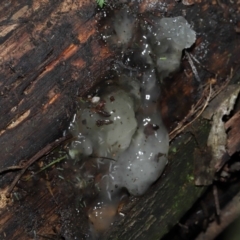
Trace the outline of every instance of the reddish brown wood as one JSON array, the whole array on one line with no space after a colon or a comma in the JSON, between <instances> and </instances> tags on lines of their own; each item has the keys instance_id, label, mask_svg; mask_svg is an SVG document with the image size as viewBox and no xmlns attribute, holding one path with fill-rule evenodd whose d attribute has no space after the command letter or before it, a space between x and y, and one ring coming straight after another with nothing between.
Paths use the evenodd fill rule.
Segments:
<instances>
[{"instance_id":1,"label":"reddish brown wood","mask_svg":"<svg viewBox=\"0 0 240 240\"><path fill-rule=\"evenodd\" d=\"M119 55L115 48L106 45L101 41L98 26L104 10L98 11L94 0L76 1L61 0L57 1L38 0L22 1L12 1L2 0L0 8L0 136L1 149L0 168L16 165L22 160L29 159L46 145L62 135L75 110L75 102L77 97L84 94L98 83L102 81L111 63ZM54 234L55 240L59 234L67 239L72 239L75 233L80 238L87 230L86 219L83 212L76 213L72 203L74 198L72 189L65 189L63 184L58 178L54 169L47 173L43 174L26 183L21 180L15 191L19 196L13 195L14 202L4 198L4 191L15 175L11 173L6 174L0 181L2 191L0 204L1 224L0 239L32 239L35 234L45 235ZM216 79L215 89L219 88L224 83L232 68L235 75L239 67L240 45L239 33L237 33L239 6L235 3L229 3L229 12L218 5L216 1L195 1L195 5L187 6L174 0L146 0L139 6L137 0L130 3L133 10L137 14L141 12L140 17L151 14L171 16L184 15L193 26L197 33L197 40L195 45L188 51L200 61L201 66L196 63L202 87L212 78ZM184 60L180 71L163 83L161 108L164 120L170 130L190 111L192 105L201 97L202 91L193 75L188 61ZM138 228L140 217L149 219L149 226L156 230L156 224L161 216L165 216L168 209L162 208L161 215L152 222L147 211L143 214L135 209L130 212L132 225L123 222L120 229L114 228L115 235L123 229L130 232L131 239L135 239L136 235L132 228ZM158 203L164 206L172 196L168 189L163 187L166 198L162 199L156 188L140 201L145 201L150 205L155 196L154 204ZM172 162L168 171L168 179L179 182L178 175L170 169L178 169L178 162L171 156ZM175 224L180 217L190 206L185 206L180 213L175 214L171 224ZM188 185L183 183L182 189L186 191ZM147 229L142 236L146 237L148 233ZM104 24L109 24L107 18ZM107 8L110 13L112 8Z\"/></svg>"}]
</instances>

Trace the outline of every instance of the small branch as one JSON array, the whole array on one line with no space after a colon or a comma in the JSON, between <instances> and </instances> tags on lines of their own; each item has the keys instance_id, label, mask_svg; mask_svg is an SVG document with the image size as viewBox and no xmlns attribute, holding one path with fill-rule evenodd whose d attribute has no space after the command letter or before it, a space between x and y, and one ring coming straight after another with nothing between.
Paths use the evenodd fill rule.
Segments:
<instances>
[{"instance_id":1,"label":"small branch","mask_svg":"<svg viewBox=\"0 0 240 240\"><path fill-rule=\"evenodd\" d=\"M240 192L221 210L221 214L220 216L221 220L219 224L218 221L213 221L215 222L210 223L206 231L199 234L195 240L210 240L214 239L230 224L236 219L240 216Z\"/></svg>"},{"instance_id":2,"label":"small branch","mask_svg":"<svg viewBox=\"0 0 240 240\"><path fill-rule=\"evenodd\" d=\"M214 200L215 202L216 212L217 216L220 216L220 207L218 193L217 186L215 185L214 184L213 189Z\"/></svg>"},{"instance_id":3,"label":"small branch","mask_svg":"<svg viewBox=\"0 0 240 240\"><path fill-rule=\"evenodd\" d=\"M42 149L30 159L22 166L14 166L3 169L0 172L1 173L8 171L15 170L21 170L20 172L14 179L8 188L6 192L6 197L8 197L9 198L12 191L15 186L19 180L25 172L32 164L45 155L49 154L49 153L66 140L70 138L69 136L65 136L49 144Z\"/></svg>"},{"instance_id":4,"label":"small branch","mask_svg":"<svg viewBox=\"0 0 240 240\"><path fill-rule=\"evenodd\" d=\"M5 172L19 170L23 168L23 166L9 166L11 167L7 167L5 168L0 170L0 174L4 173Z\"/></svg>"},{"instance_id":5,"label":"small branch","mask_svg":"<svg viewBox=\"0 0 240 240\"><path fill-rule=\"evenodd\" d=\"M212 85L213 84L209 83L209 91L208 96L205 102L200 111L197 109L199 109L198 106L201 101L202 103L202 97L201 99L190 111L187 116L183 121L179 123L178 127L175 128L169 135L171 140L175 137L181 132L188 126L194 122L202 113L205 110L209 103L212 96ZM184 124L188 119L196 114L197 111L198 113L194 118L193 120L189 122L184 125Z\"/></svg>"},{"instance_id":6,"label":"small branch","mask_svg":"<svg viewBox=\"0 0 240 240\"><path fill-rule=\"evenodd\" d=\"M196 79L200 84L201 82L201 80L199 76L196 68L193 62L190 54L186 51L185 50L185 54L186 54L190 65L192 69L192 71Z\"/></svg>"},{"instance_id":7,"label":"small branch","mask_svg":"<svg viewBox=\"0 0 240 240\"><path fill-rule=\"evenodd\" d=\"M214 92L212 87L213 83L210 81L204 90L202 96L199 100L192 108L187 115L169 135L170 137L170 141L176 137L179 134L188 126L193 123L196 119L200 117L200 116L206 108L211 100L217 96L228 84L232 78L233 77L233 73L232 68L230 74L226 80L226 81L223 86L222 86L217 90L215 91ZM195 118L189 122L188 122L193 116ZM205 97L206 99L204 103L204 101ZM206 97L207 94L207 99Z\"/></svg>"}]
</instances>

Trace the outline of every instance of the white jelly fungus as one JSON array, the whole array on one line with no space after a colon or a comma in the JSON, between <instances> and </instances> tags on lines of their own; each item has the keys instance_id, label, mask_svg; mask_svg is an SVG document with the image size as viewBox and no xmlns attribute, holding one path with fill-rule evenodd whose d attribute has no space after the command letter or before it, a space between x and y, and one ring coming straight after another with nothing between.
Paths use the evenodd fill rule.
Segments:
<instances>
[{"instance_id":1,"label":"white jelly fungus","mask_svg":"<svg viewBox=\"0 0 240 240\"><path fill-rule=\"evenodd\" d=\"M183 49L188 48L195 42L196 35L187 22L183 17L167 18L158 19L154 17L150 20L155 24L150 24L144 21L139 23L138 29L143 33L137 40L133 33L136 26L128 9L123 9L111 19L116 34L108 39L108 41L116 41L116 44L129 44L128 48L134 49L129 61L138 66L138 61L142 65L134 72L126 68L120 75L118 70L118 79L110 84L105 84L98 93L98 97L94 97L80 102L78 111L70 125L69 130L74 138L69 147L69 155L72 159L81 160L85 164L89 158L94 158L97 175L94 180L99 192L88 212L89 219L93 236L97 236L104 231L112 223L117 212L117 207L122 196L127 193L136 196L142 195L161 175L167 163L169 140L167 131L162 121L159 107L160 87L160 81L172 72L177 70L180 64ZM82 178L88 174L82 173Z\"/></svg>"}]
</instances>

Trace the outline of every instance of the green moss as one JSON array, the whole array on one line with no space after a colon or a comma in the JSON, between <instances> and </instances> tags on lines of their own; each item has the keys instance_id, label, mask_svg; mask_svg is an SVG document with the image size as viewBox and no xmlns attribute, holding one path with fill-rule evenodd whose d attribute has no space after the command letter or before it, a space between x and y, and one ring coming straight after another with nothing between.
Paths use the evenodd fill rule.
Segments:
<instances>
[{"instance_id":1,"label":"green moss","mask_svg":"<svg viewBox=\"0 0 240 240\"><path fill-rule=\"evenodd\" d=\"M177 148L175 147L173 147L169 149L169 152L176 153L177 152Z\"/></svg>"},{"instance_id":2,"label":"green moss","mask_svg":"<svg viewBox=\"0 0 240 240\"><path fill-rule=\"evenodd\" d=\"M96 0L96 1L100 8L104 8L103 7L105 3L105 0Z\"/></svg>"},{"instance_id":3,"label":"green moss","mask_svg":"<svg viewBox=\"0 0 240 240\"><path fill-rule=\"evenodd\" d=\"M194 183L194 176L189 174L188 173L187 178L188 182L193 183Z\"/></svg>"}]
</instances>

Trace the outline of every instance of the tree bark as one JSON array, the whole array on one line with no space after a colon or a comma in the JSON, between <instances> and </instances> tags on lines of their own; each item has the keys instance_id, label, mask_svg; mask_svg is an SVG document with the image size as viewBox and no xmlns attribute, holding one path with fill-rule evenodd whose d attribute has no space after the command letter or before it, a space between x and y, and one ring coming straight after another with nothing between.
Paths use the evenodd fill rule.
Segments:
<instances>
[{"instance_id":1,"label":"tree bark","mask_svg":"<svg viewBox=\"0 0 240 240\"><path fill-rule=\"evenodd\" d=\"M61 135L73 113L74 100L88 90L99 81L102 73L106 70L104 66L109 64L112 54L106 47L98 45L96 29L96 17L94 1L75 2L63 1L30 1L29 4L15 2L8 6L8 1L4 1L1 8L1 26L2 30L1 39L1 98L0 139L2 147L2 156L0 165L4 167L16 164L22 159L27 159L41 148Z\"/></svg>"},{"instance_id":2,"label":"tree bark","mask_svg":"<svg viewBox=\"0 0 240 240\"><path fill-rule=\"evenodd\" d=\"M97 84L102 81L113 60L117 58L119 53L114 47L103 43L100 34L103 28L99 28L99 23L105 12L117 11L107 6L103 9L97 10L96 2L92 0L80 1L59 0L59 1L36 0L26 1L11 1L3 0L0 9L0 133L1 153L0 168L17 165L23 160L29 159L45 146L62 135L74 113L76 99L85 94ZM239 6L234 2L226 6L216 1L195 1L195 5L187 6L173 0L145 0L139 5L138 0L128 3L139 18L154 13L167 16L175 16L184 15L197 33L197 41L189 51L201 64L196 64L201 83L197 82L187 59L183 60L181 71L163 83L161 104L163 118L170 132L187 114L191 108L201 97L203 88L210 80L215 79L214 86L216 90L224 84L231 71L236 75L239 68L240 40L237 31L239 27ZM169 230L192 205L205 189L194 186L193 163L194 148L204 148L210 126L208 121L199 120L192 128L197 134L197 144L192 135L185 134L171 145L169 164L164 174L147 194L124 207L129 210L121 221L106 235L106 239L159 239ZM61 236L66 239L83 238L86 231L86 218L74 212L71 191L65 196L55 177L49 182L40 178L29 183L20 182L18 186L19 195L12 195L10 200L5 198L4 191L13 179L14 173L7 173L1 178L0 183L2 188L0 206L1 224L0 239L34 239L32 237L49 236L56 240ZM118 4L118 0L112 2Z\"/></svg>"}]
</instances>

